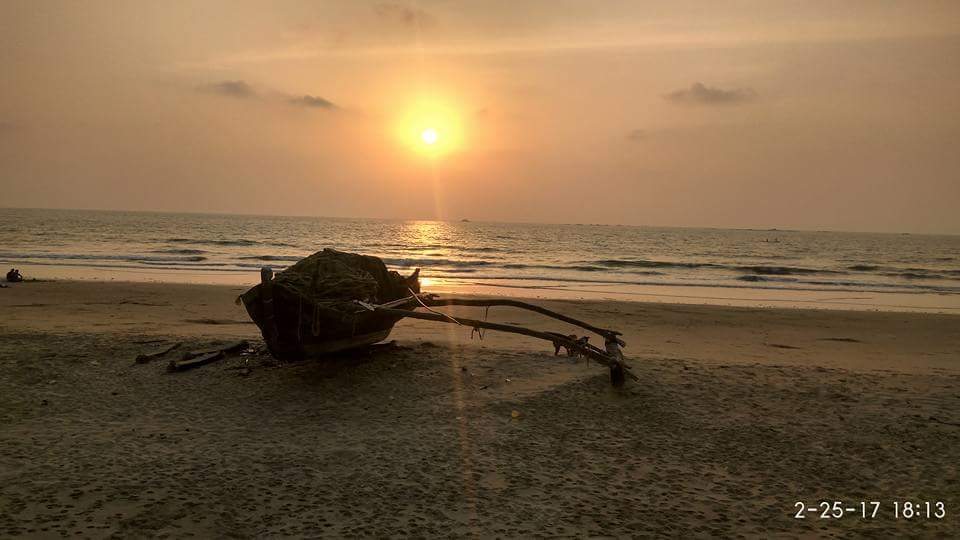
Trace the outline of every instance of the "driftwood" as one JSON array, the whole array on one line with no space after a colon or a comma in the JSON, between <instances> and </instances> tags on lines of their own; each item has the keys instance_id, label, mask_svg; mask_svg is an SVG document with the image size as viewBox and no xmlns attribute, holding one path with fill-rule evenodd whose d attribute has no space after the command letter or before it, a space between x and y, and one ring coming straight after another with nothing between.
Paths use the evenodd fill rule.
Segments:
<instances>
[{"instance_id":1,"label":"driftwood","mask_svg":"<svg viewBox=\"0 0 960 540\"><path fill-rule=\"evenodd\" d=\"M161 350L151 353L147 353L138 355L135 359L135 363L140 364L144 364L149 362L155 359L165 355L170 352L180 347L182 344L181 342L177 342Z\"/></svg>"},{"instance_id":2,"label":"driftwood","mask_svg":"<svg viewBox=\"0 0 960 540\"><path fill-rule=\"evenodd\" d=\"M183 371L208 364L221 359L225 357L227 353L238 351L248 346L248 341L242 340L230 344L222 348L188 352L184 354L180 360L172 360L168 365L168 371Z\"/></svg>"},{"instance_id":3,"label":"driftwood","mask_svg":"<svg viewBox=\"0 0 960 540\"><path fill-rule=\"evenodd\" d=\"M189 359L175 360L171 360L168 366L168 371L182 371L208 364L223 358L225 354L221 351L216 351Z\"/></svg>"},{"instance_id":4,"label":"driftwood","mask_svg":"<svg viewBox=\"0 0 960 540\"><path fill-rule=\"evenodd\" d=\"M221 352L226 353L235 352L244 349L250 344L245 340L238 340L240 341L231 342L225 346L209 349L185 352L182 356L182 360L188 360L196 357L210 354L216 352Z\"/></svg>"}]
</instances>

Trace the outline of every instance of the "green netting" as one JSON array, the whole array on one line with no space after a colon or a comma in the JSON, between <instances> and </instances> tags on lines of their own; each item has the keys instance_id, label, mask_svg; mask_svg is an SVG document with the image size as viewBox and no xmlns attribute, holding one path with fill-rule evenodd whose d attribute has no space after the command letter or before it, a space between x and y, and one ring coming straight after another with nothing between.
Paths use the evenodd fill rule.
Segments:
<instances>
[{"instance_id":1,"label":"green netting","mask_svg":"<svg viewBox=\"0 0 960 540\"><path fill-rule=\"evenodd\" d=\"M283 288L300 297L315 302L330 303L356 300L371 301L376 300L380 287L376 279L366 270L349 264L339 253L326 250L309 256L277 275L274 280L274 285Z\"/></svg>"},{"instance_id":2,"label":"green netting","mask_svg":"<svg viewBox=\"0 0 960 540\"><path fill-rule=\"evenodd\" d=\"M408 296L411 289L419 293L419 284L415 275L405 278L396 272L388 270L382 260L376 257L343 252L331 249L325 249L309 256L276 275L273 281L274 286L280 289L291 299L296 299L298 311L302 302L345 311L356 312L355 299L372 303L382 303Z\"/></svg>"}]
</instances>

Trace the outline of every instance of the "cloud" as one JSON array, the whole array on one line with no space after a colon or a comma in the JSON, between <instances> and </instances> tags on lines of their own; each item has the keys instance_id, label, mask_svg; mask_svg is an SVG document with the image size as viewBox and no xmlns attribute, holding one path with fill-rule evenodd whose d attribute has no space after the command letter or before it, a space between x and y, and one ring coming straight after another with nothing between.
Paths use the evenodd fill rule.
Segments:
<instances>
[{"instance_id":1,"label":"cloud","mask_svg":"<svg viewBox=\"0 0 960 540\"><path fill-rule=\"evenodd\" d=\"M202 86L201 90L215 93L226 96L240 98L247 98L256 97L256 92L249 84L242 80L229 80Z\"/></svg>"},{"instance_id":2,"label":"cloud","mask_svg":"<svg viewBox=\"0 0 960 540\"><path fill-rule=\"evenodd\" d=\"M630 141L639 141L645 139L650 134L646 130L638 129L633 129L626 135L626 139Z\"/></svg>"},{"instance_id":3,"label":"cloud","mask_svg":"<svg viewBox=\"0 0 960 540\"><path fill-rule=\"evenodd\" d=\"M413 27L415 26L420 27L430 26L435 23L435 19L428 13L420 9L406 6L396 2L383 2L373 7L374 11L378 17L386 21L400 24L404 26Z\"/></svg>"},{"instance_id":4,"label":"cloud","mask_svg":"<svg viewBox=\"0 0 960 540\"><path fill-rule=\"evenodd\" d=\"M246 99L257 98L257 101L265 103L286 103L290 105L307 108L316 108L330 110L340 109L337 105L331 101L320 96L305 94L299 94L293 95L268 89L257 89L243 80L226 80L197 87L199 91L216 94L232 98Z\"/></svg>"},{"instance_id":5,"label":"cloud","mask_svg":"<svg viewBox=\"0 0 960 540\"><path fill-rule=\"evenodd\" d=\"M687 89L683 89L672 92L663 97L677 104L722 105L728 105L746 103L754 101L759 97L752 88L738 88L727 90L707 86L700 82L696 82Z\"/></svg>"},{"instance_id":6,"label":"cloud","mask_svg":"<svg viewBox=\"0 0 960 540\"><path fill-rule=\"evenodd\" d=\"M301 96L290 98L289 102L294 105L313 108L332 109L338 109L337 105L326 99L318 96L305 95Z\"/></svg>"}]
</instances>

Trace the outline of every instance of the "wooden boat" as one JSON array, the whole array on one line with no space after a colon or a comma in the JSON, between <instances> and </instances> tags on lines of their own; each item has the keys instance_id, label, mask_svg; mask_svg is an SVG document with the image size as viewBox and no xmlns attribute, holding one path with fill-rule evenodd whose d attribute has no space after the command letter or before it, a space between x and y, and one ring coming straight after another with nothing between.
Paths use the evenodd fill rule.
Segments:
<instances>
[{"instance_id":1,"label":"wooden boat","mask_svg":"<svg viewBox=\"0 0 960 540\"><path fill-rule=\"evenodd\" d=\"M419 292L418 270L408 278L388 269L379 258L326 249L302 260L275 276L268 267L261 270L261 283L239 297L247 312L260 329L271 353L281 360L297 360L364 346L385 340L400 317L386 314L365 314L357 316L358 301L383 305ZM411 299L395 306L408 307L417 302Z\"/></svg>"},{"instance_id":2,"label":"wooden boat","mask_svg":"<svg viewBox=\"0 0 960 540\"><path fill-rule=\"evenodd\" d=\"M271 355L281 360L294 361L372 345L386 339L397 322L405 317L459 325L478 330L483 329L521 334L552 342L558 355L562 347L569 355L582 355L609 367L612 384L623 385L625 374L636 379L626 366L620 347L625 346L619 332L597 327L536 305L510 299L482 299L442 298L420 292L419 269L406 277L388 269L380 258L325 249L298 262L275 276L270 268L261 269L261 282L237 298L260 329ZM483 307L504 306L530 310L598 334L604 341L604 350L591 345L586 337L533 330L524 327L450 316L432 308L453 305ZM428 312L417 312L421 307Z\"/></svg>"}]
</instances>

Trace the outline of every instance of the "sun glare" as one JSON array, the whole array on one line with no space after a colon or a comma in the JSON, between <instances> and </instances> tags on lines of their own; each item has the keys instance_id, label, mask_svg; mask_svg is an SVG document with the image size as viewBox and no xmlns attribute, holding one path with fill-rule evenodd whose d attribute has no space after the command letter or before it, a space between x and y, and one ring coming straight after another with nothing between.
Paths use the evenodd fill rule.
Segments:
<instances>
[{"instance_id":1,"label":"sun glare","mask_svg":"<svg viewBox=\"0 0 960 540\"><path fill-rule=\"evenodd\" d=\"M437 131L433 128L427 128L421 132L421 139L425 144L430 145L434 145L438 140L438 135Z\"/></svg>"},{"instance_id":2,"label":"sun glare","mask_svg":"<svg viewBox=\"0 0 960 540\"><path fill-rule=\"evenodd\" d=\"M415 153L430 157L442 157L460 149L463 145L463 129L458 108L446 101L432 96L428 98L422 98L413 101L399 116L395 125L398 141Z\"/></svg>"}]
</instances>

